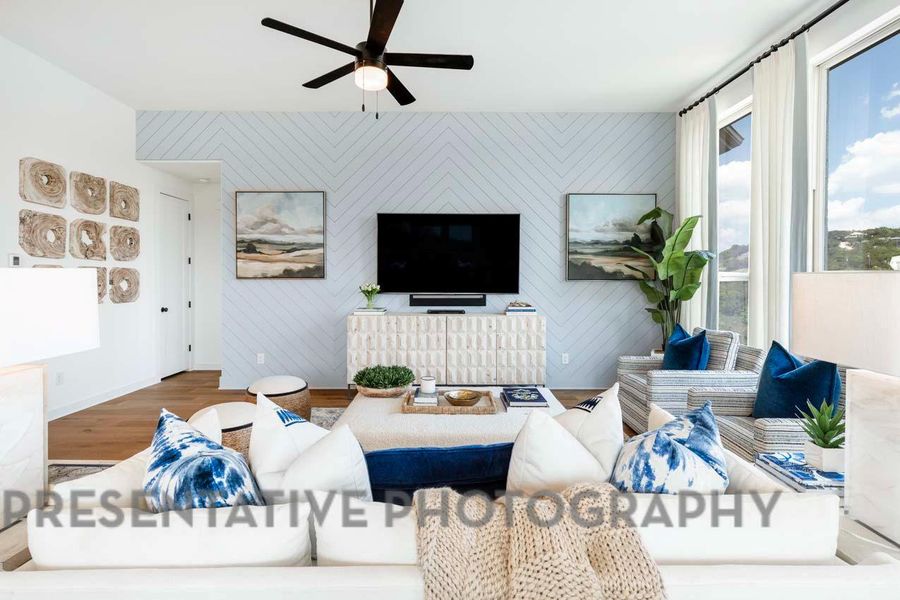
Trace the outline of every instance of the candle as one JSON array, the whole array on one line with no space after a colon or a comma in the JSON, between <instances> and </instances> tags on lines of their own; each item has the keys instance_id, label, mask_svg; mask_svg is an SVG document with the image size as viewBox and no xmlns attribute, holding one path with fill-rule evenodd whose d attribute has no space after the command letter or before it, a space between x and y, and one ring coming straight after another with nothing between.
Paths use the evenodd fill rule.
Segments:
<instances>
[{"instance_id":1,"label":"candle","mask_svg":"<svg viewBox=\"0 0 900 600\"><path fill-rule=\"evenodd\" d=\"M421 379L421 392L426 394L430 394L435 393L436 386L435 381L435 377L431 376L422 376Z\"/></svg>"}]
</instances>

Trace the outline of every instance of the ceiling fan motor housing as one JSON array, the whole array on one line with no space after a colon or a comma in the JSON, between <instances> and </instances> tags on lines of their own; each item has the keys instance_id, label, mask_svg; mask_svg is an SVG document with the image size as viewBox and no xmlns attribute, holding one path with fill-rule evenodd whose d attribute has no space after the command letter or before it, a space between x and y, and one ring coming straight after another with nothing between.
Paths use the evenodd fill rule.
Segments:
<instances>
[{"instance_id":1,"label":"ceiling fan motor housing","mask_svg":"<svg viewBox=\"0 0 900 600\"><path fill-rule=\"evenodd\" d=\"M360 52L355 62L355 68L357 69L364 66L369 66L378 68L382 70L386 70L387 66L384 60L384 54L383 52L377 55L373 55L368 51L365 40L356 45L356 49Z\"/></svg>"}]
</instances>

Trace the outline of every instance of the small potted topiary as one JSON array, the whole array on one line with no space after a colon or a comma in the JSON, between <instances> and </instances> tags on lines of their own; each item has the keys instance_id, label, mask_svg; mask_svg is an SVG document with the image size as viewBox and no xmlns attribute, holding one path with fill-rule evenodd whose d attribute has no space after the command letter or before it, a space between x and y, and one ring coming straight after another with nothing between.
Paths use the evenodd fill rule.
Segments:
<instances>
[{"instance_id":1,"label":"small potted topiary","mask_svg":"<svg viewBox=\"0 0 900 600\"><path fill-rule=\"evenodd\" d=\"M807 464L819 470L829 472L844 472L844 440L845 426L843 409L837 410L829 403L824 401L818 409L807 400L809 414L799 410L802 420L801 425L810 438L805 444L805 456Z\"/></svg>"},{"instance_id":2,"label":"small potted topiary","mask_svg":"<svg viewBox=\"0 0 900 600\"><path fill-rule=\"evenodd\" d=\"M376 365L361 369L355 375L353 379L359 393L368 397L379 397L384 398L401 396L407 391L414 380L415 376L411 369L405 366L395 365L390 366Z\"/></svg>"}]
</instances>

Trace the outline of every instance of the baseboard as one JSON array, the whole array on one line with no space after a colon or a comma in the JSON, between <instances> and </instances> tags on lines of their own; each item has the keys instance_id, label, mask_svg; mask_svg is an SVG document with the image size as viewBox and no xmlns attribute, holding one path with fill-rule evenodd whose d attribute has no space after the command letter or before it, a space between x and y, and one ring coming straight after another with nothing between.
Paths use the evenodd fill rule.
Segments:
<instances>
[{"instance_id":1,"label":"baseboard","mask_svg":"<svg viewBox=\"0 0 900 600\"><path fill-rule=\"evenodd\" d=\"M54 420L93 406L119 397L161 382L159 378L151 378L119 388L111 390L58 407L48 410L48 420Z\"/></svg>"},{"instance_id":2,"label":"baseboard","mask_svg":"<svg viewBox=\"0 0 900 600\"><path fill-rule=\"evenodd\" d=\"M218 363L195 363L190 370L193 371L220 371L222 366Z\"/></svg>"}]
</instances>

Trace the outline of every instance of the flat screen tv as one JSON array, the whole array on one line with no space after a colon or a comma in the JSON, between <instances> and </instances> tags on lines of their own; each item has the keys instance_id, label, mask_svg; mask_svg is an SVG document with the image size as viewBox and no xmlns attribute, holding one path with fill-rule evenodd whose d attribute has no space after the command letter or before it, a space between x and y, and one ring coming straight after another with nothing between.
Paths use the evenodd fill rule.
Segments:
<instances>
[{"instance_id":1,"label":"flat screen tv","mask_svg":"<svg viewBox=\"0 0 900 600\"><path fill-rule=\"evenodd\" d=\"M516 214L413 214L379 213L377 217L377 277L383 293L519 293L519 272L520 216Z\"/></svg>"}]
</instances>

